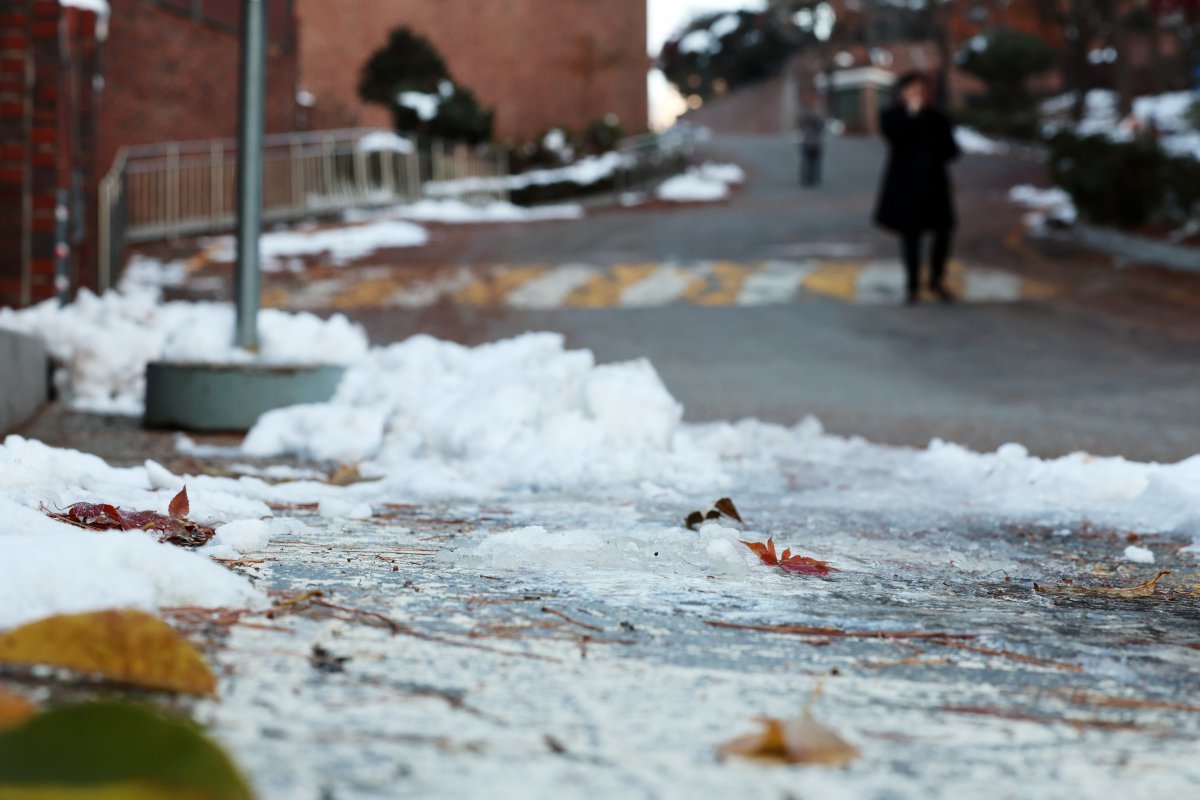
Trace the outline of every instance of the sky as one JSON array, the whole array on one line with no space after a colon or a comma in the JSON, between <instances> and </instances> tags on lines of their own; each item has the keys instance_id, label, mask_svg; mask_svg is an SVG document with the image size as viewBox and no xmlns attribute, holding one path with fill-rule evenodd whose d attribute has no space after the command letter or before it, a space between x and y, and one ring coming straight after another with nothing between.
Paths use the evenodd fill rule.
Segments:
<instances>
[{"instance_id":1,"label":"sky","mask_svg":"<svg viewBox=\"0 0 1200 800\"><path fill-rule=\"evenodd\" d=\"M648 52L652 55L657 55L662 45L676 30L701 13L713 11L744 8L761 8L766 4L761 0L648 0ZM649 77L650 113L652 125L656 128L667 127L685 108L682 98L658 70L652 70Z\"/></svg>"}]
</instances>

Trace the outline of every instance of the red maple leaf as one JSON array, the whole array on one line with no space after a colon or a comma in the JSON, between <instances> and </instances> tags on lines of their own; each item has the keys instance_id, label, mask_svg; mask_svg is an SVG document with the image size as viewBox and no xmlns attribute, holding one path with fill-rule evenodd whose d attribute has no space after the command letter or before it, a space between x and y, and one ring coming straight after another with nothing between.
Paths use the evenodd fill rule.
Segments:
<instances>
[{"instance_id":1,"label":"red maple leaf","mask_svg":"<svg viewBox=\"0 0 1200 800\"><path fill-rule=\"evenodd\" d=\"M784 550L781 555L777 555L772 537L766 543L741 541L745 545L760 558L763 563L770 566L777 566L787 571L797 574L814 576L825 575L838 570L829 566L828 562L818 560L808 557L797 555L792 555L790 548Z\"/></svg>"}]
</instances>

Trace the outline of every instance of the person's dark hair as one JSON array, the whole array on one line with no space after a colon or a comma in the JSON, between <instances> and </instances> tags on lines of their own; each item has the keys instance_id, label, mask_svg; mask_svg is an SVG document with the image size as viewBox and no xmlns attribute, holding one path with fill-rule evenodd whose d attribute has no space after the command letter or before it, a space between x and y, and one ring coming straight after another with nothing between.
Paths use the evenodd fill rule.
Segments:
<instances>
[{"instance_id":1,"label":"person's dark hair","mask_svg":"<svg viewBox=\"0 0 1200 800\"><path fill-rule=\"evenodd\" d=\"M923 72L914 70L903 74L899 77L894 85L894 90L897 95L909 86L915 83L921 83L925 85L927 89L932 88L932 84L928 75Z\"/></svg>"}]
</instances>

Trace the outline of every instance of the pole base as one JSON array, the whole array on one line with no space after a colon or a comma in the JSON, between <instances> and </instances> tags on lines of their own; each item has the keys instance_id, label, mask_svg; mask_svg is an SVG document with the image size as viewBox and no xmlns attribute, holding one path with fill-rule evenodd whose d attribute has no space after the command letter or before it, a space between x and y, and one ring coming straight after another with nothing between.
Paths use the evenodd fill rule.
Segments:
<instances>
[{"instance_id":1,"label":"pole base","mask_svg":"<svg viewBox=\"0 0 1200 800\"><path fill-rule=\"evenodd\" d=\"M191 364L168 362L154 362L147 366L144 426L151 428L164 428L203 432L242 432L250 429L261 415L271 410L297 404L324 402L332 397L345 371L344 367L327 365Z\"/></svg>"}]
</instances>

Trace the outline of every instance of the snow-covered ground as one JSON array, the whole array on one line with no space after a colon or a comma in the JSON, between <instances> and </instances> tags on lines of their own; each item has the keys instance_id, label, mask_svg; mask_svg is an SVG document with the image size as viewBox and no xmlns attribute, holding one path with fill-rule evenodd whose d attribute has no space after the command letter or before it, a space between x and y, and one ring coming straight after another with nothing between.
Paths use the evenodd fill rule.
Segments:
<instances>
[{"instance_id":1,"label":"snow-covered ground","mask_svg":"<svg viewBox=\"0 0 1200 800\"><path fill-rule=\"evenodd\" d=\"M560 335L536 333L471 349L423 336L359 354L332 402L275 411L262 419L219 475L177 475L155 461L118 469L93 456L10 435L0 446L0 630L56 612L122 607L265 607L268 591L324 591L346 610L358 605L414 627L417 639L345 617L279 614L268 624L235 625L218 653L221 697L196 711L268 798L431 796L781 796L798 786L814 796L969 796L983 785L1026 797L1062 785L1085 797L1101 786L1176 789L1195 779L1189 715L1148 752L1146 731L1118 726L1162 719L1161 706L1115 706L1112 732L1074 727L1073 691L1138 692L1187 668L1185 648L1168 664L1062 640L1071 610L1042 604L1027 582L1086 567L1072 559L1086 548L1111 569L1151 569L1192 559L1179 545L1200 535L1200 456L1169 466L1086 455L1040 460L1015 443L985 454L936 440L924 448L893 447L828 434L811 418L789 427L754 421L690 424L648 361L598 365L591 352L567 350ZM831 677L814 711L863 750L862 761L845 770L718 761L716 745L753 727L755 714L796 715L825 675ZM80 532L43 514L85 500L160 512L186 483L193 520L218 528L212 543L190 553L139 531ZM953 629L980 636L958 649L933 641L928 656L883 638L826 641L712 629L706 621L840 625L857 630ZM840 569L829 579L804 578L764 567L741 542L768 538ZM735 498L748 524L719 520L688 531L682 517L724 495ZM364 481L334 486L327 462L264 466L256 456L352 460ZM1164 630L1185 620L1167 601L1150 607ZM351 661L326 673L312 660L315 646ZM1054 544L1049 562L1022 561L1019 553L1044 540ZM1012 656L1014 631L1050 630ZM86 341L59 337L59 352L70 362ZM1020 706L1031 682L1037 686L1035 714ZM236 573L213 560L249 555ZM68 308L59 327L88 317ZM855 597L854 618L834 618Z\"/></svg>"},{"instance_id":2,"label":"snow-covered ground","mask_svg":"<svg viewBox=\"0 0 1200 800\"><path fill-rule=\"evenodd\" d=\"M417 247L428 243L428 233L420 226L405 220L388 217L375 217L363 222L346 226L274 231L263 234L260 240L260 253L265 271L277 271L292 268L296 260L305 256L328 254L330 264L338 266L354 261L380 249ZM236 243L234 237L227 236L213 239L209 251L210 259L220 262L233 262L236 257Z\"/></svg>"},{"instance_id":3,"label":"snow-covered ground","mask_svg":"<svg viewBox=\"0 0 1200 800\"><path fill-rule=\"evenodd\" d=\"M789 428L753 420L699 425L683 423L683 411L646 360L598 365L590 352L567 350L557 334L532 334L473 348L421 336L368 352L361 330L345 321L277 313L264 316L267 352L286 359L322 346L329 357L353 362L333 401L270 412L251 430L241 449L246 457L287 456L358 464L364 476L378 479L344 488L304 479L276 485L255 477L174 476L152 462L135 469L112 469L90 456L48 448L11 436L0 450L0 540L9 551L0 564L20 572L21 587L60 567L43 544L53 535L80 541L79 533L37 516L39 503L60 508L79 500L158 510L186 482L198 520L225 523L270 517L266 503L319 502L320 514L333 518L368 517L385 502L501 499L552 493L579 497L594 506L613 498L677 502L681 508L698 495L774 493L794 508L888 514L913 526L948 518L1014 520L1068 526L1085 520L1148 534L1200 534L1200 456L1171 466L1079 455L1040 460L1015 443L985 454L936 440L924 449L890 447L825 434L814 419ZM47 306L0 318L45 338L65 365L74 397L91 405L135 407L141 364L147 354L179 348L200 358L227 351L228 308L111 293L101 299L87 295L63 311ZM482 541L474 553L489 563L533 569L645 568L649 551L678 552L671 544L687 534L671 524L644 526L589 516L508 531ZM195 556L156 546L121 543L140 534L88 534L88 559L111 565L116 583L140 570L128 547L153 552L145 572ZM754 562L736 543L739 532L712 525L677 566L685 571L742 573ZM48 590L20 604L20 616L112 602L113 593L82 587L79 594ZM190 583L130 581L139 591L126 601L144 604L180 602ZM252 527L218 539L224 555L241 540L264 546L271 531ZM205 592L216 573L196 567ZM33 560L18 557L26 546L43 555ZM795 485L797 475L815 475L822 480ZM68 586L47 574L46 586Z\"/></svg>"}]
</instances>

